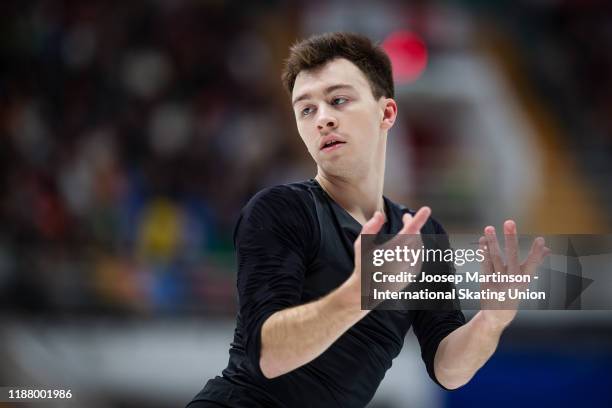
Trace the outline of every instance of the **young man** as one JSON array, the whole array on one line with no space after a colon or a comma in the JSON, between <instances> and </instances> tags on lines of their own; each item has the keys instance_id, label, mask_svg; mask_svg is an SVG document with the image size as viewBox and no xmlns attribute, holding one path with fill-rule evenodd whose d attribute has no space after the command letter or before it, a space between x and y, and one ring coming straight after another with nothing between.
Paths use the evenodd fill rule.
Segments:
<instances>
[{"instance_id":1,"label":"young man","mask_svg":"<svg viewBox=\"0 0 612 408\"><path fill-rule=\"evenodd\" d=\"M467 325L461 310L439 311L424 310L406 311L361 310L360 267L361 242L359 233L445 234L443 228L431 218L427 207L411 212L383 196L386 140L397 114L390 62L384 51L362 36L346 33L333 33L310 38L292 47L283 75L284 84L290 94L300 136L317 165L317 177L304 182L278 186L261 191L243 209L234 235L238 264L239 313L228 366L220 377L210 380L188 407L363 407L371 400L386 371L400 351L407 331L412 326L418 339L427 371L433 380L446 389L458 388L467 382L493 353L503 330L515 316L517 310L482 310ZM508 266L502 263L494 229L488 226L480 245L489 249L487 267L515 274L536 266L546 252L542 239L536 240L526 263L518 265L515 239L508 240ZM512 221L506 221L504 233L516 238L516 228Z\"/></svg>"}]
</instances>

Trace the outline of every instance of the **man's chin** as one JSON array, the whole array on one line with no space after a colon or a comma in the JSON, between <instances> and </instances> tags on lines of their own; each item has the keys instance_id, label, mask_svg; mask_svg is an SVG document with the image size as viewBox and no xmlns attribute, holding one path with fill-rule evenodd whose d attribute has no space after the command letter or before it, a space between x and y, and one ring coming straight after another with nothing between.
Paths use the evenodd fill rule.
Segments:
<instances>
[{"instance_id":1,"label":"man's chin","mask_svg":"<svg viewBox=\"0 0 612 408\"><path fill-rule=\"evenodd\" d=\"M355 166L351 166L346 163L340 163L338 160L333 163L322 163L318 165L318 172L328 178L340 178L344 179L353 177L357 174L357 170Z\"/></svg>"}]
</instances>

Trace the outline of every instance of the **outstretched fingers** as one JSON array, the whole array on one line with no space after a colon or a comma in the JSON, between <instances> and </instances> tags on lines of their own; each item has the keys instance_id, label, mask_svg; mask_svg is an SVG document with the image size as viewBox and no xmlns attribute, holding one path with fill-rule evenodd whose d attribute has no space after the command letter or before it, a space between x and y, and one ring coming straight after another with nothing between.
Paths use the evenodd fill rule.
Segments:
<instances>
[{"instance_id":1,"label":"outstretched fingers","mask_svg":"<svg viewBox=\"0 0 612 408\"><path fill-rule=\"evenodd\" d=\"M413 216L408 213L405 213L402 218L403 223L403 227L399 234L419 234L421 229L424 225L431 214L431 209L425 206L420 208Z\"/></svg>"},{"instance_id":2,"label":"outstretched fingers","mask_svg":"<svg viewBox=\"0 0 612 408\"><path fill-rule=\"evenodd\" d=\"M512 220L507 220L504 224L504 235L506 260L509 273L516 274L520 273L519 267L520 267L519 253L519 249L517 231L516 223Z\"/></svg>"},{"instance_id":3,"label":"outstretched fingers","mask_svg":"<svg viewBox=\"0 0 612 408\"><path fill-rule=\"evenodd\" d=\"M380 230L385 221L385 217L380 211L376 211L371 219L364 224L362 228L361 234L377 234Z\"/></svg>"},{"instance_id":4,"label":"outstretched fingers","mask_svg":"<svg viewBox=\"0 0 612 408\"><path fill-rule=\"evenodd\" d=\"M493 271L493 267L490 255L488 248L488 244L487 239L482 235L479 240L479 248L483 254L484 258L481 265L484 274L490 274L495 271Z\"/></svg>"},{"instance_id":5,"label":"outstretched fingers","mask_svg":"<svg viewBox=\"0 0 612 408\"><path fill-rule=\"evenodd\" d=\"M541 237L537 237L533 242L531 248L527 257L521 266L524 274L534 275L533 274L539 265L544 259L544 258L550 254L550 249L545 246L545 240Z\"/></svg>"},{"instance_id":6,"label":"outstretched fingers","mask_svg":"<svg viewBox=\"0 0 612 408\"><path fill-rule=\"evenodd\" d=\"M496 234L495 228L492 226L487 226L484 230L484 234L487 241L487 246L492 263L494 268L494 272L498 272L505 273L506 269L502 258L501 251L498 240Z\"/></svg>"}]
</instances>

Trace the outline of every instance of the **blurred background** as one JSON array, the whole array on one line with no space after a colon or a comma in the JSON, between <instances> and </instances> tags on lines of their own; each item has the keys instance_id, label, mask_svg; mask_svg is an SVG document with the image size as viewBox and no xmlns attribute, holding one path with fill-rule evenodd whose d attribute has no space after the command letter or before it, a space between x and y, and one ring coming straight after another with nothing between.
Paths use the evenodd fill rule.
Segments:
<instances>
[{"instance_id":1,"label":"blurred background","mask_svg":"<svg viewBox=\"0 0 612 408\"><path fill-rule=\"evenodd\" d=\"M507 217L517 219L520 233L603 233L612 231L612 11L608 1L452 1L170 1L113 2L83 1L4 1L0 6L0 349L0 385L72 388L72 407L183 407L204 384L226 366L236 310L235 270L232 235L239 212L253 194L264 187L313 177L316 170L298 135L287 95L280 85L280 70L292 43L313 33L342 30L361 32L385 46L393 62L400 117L389 138L385 195L414 208L426 203L449 232L476 233L488 224L500 225ZM499 350L469 385L454 393L441 392L428 378L412 333L370 407L612 406L612 312L523 312L504 335ZM43 406L66 406L66 402L48 401Z\"/></svg>"}]
</instances>

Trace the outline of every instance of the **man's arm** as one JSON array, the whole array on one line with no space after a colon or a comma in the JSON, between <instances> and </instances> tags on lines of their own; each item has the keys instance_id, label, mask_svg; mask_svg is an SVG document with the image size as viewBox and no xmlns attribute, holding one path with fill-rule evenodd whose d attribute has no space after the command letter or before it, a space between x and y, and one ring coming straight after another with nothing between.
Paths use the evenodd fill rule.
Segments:
<instances>
[{"instance_id":1,"label":"man's arm","mask_svg":"<svg viewBox=\"0 0 612 408\"><path fill-rule=\"evenodd\" d=\"M501 305L484 302L481 310L466 324L458 328L445 337L440 343L434 359L434 370L438 382L448 389L456 389L467 383L492 355L496 349L503 330L509 325L516 315L518 307L518 301L508 300ZM485 260L483 264L483 273L489 274L498 271L505 274L520 274L533 276L538 266L550 250L546 247L542 238L535 239L526 260L519 266L518 255L518 245L515 222L508 220L504 226L507 263L504 264L494 228L489 225L485 230L485 236L480 239L480 248L485 251ZM508 288L498 287L494 290L502 290Z\"/></svg>"},{"instance_id":2,"label":"man's arm","mask_svg":"<svg viewBox=\"0 0 612 408\"><path fill-rule=\"evenodd\" d=\"M329 294L318 300L303 305L297 306L274 313L263 324L261 332L261 343L260 366L262 372L266 378L274 378L310 362L321 354L328 348L346 331L365 316L369 312L360 310L360 297L353 294L360 292L358 281L351 277L341 286Z\"/></svg>"},{"instance_id":3,"label":"man's arm","mask_svg":"<svg viewBox=\"0 0 612 408\"><path fill-rule=\"evenodd\" d=\"M265 378L273 378L291 371L313 360L326 350L345 332L370 312L361 310L361 240L360 236L355 243L355 268L351 277L335 290L317 301L279 311L273 314L264 322L261 332L260 368ZM418 234L430 214L430 209L424 206L413 217L408 214L403 215L404 226L399 234ZM384 216L377 212L363 227L361 234L376 234L384 223Z\"/></svg>"},{"instance_id":4,"label":"man's arm","mask_svg":"<svg viewBox=\"0 0 612 408\"><path fill-rule=\"evenodd\" d=\"M434 361L435 374L439 383L448 389L456 389L466 384L494 353L504 328L492 324L486 320L486 316L480 311L467 323L453 331L440 342Z\"/></svg>"}]
</instances>

